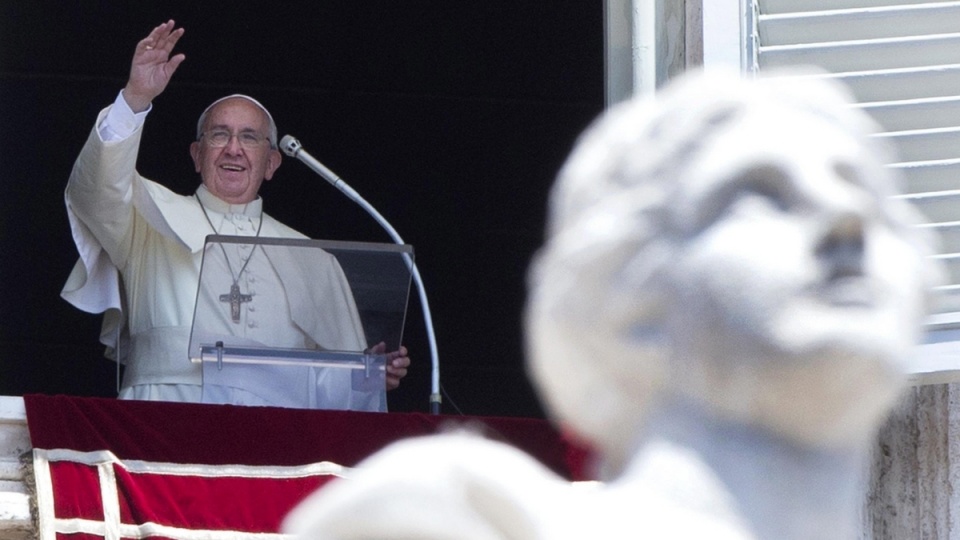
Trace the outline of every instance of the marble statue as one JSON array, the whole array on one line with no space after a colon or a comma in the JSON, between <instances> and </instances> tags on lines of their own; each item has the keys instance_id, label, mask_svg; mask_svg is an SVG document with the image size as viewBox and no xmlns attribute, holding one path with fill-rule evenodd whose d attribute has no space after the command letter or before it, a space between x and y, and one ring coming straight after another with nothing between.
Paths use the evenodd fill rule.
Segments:
<instances>
[{"instance_id":1,"label":"marble statue","mask_svg":"<svg viewBox=\"0 0 960 540\"><path fill-rule=\"evenodd\" d=\"M401 441L360 463L349 480L337 481L310 497L288 517L285 529L307 539L425 538L430 539L699 538L824 540L855 537L869 443L905 383L905 371L940 270L931 261L932 247L911 207L898 198L886 148L867 115L850 105L845 90L820 78L783 74L747 80L735 74L696 72L680 77L651 99L640 98L608 109L579 139L551 191L546 241L531 265L525 314L528 370L551 419L595 448L597 483L571 485L516 449L465 432Z\"/></svg>"}]
</instances>

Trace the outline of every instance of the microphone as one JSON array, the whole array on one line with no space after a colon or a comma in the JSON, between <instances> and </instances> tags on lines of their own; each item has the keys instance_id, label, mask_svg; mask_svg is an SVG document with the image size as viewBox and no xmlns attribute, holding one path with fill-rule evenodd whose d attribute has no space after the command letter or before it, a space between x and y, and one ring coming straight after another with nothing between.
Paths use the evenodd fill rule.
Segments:
<instances>
[{"instance_id":1,"label":"microphone","mask_svg":"<svg viewBox=\"0 0 960 540\"><path fill-rule=\"evenodd\" d=\"M282 137L280 144L282 151L289 156L298 159L369 213L388 233L395 243L403 245L405 243L396 231L383 216L338 176L304 150L300 142L294 137L288 134ZM431 351L432 367L430 409L432 414L439 414L441 399L439 377L439 362L432 318L424 287L417 267L407 254L403 254L418 291Z\"/></svg>"},{"instance_id":2,"label":"microphone","mask_svg":"<svg viewBox=\"0 0 960 540\"><path fill-rule=\"evenodd\" d=\"M364 206L366 202L358 194L332 171L317 160L304 150L299 140L288 134L283 136L280 142L280 146L283 152L291 157L297 158L332 185L356 202ZM398 237L394 237L395 242ZM397 243L403 243L401 240Z\"/></svg>"}]
</instances>

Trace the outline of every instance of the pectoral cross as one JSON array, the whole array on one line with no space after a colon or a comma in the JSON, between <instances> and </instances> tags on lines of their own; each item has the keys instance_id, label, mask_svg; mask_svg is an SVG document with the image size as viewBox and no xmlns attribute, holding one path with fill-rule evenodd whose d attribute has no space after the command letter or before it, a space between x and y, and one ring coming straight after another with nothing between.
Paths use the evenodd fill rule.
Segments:
<instances>
[{"instance_id":1,"label":"pectoral cross","mask_svg":"<svg viewBox=\"0 0 960 540\"><path fill-rule=\"evenodd\" d=\"M240 323L240 314L241 304L243 303L252 301L252 295L248 294L241 294L239 286L236 284L231 285L229 294L223 294L218 297L221 302L229 302L232 320L236 323Z\"/></svg>"}]
</instances>

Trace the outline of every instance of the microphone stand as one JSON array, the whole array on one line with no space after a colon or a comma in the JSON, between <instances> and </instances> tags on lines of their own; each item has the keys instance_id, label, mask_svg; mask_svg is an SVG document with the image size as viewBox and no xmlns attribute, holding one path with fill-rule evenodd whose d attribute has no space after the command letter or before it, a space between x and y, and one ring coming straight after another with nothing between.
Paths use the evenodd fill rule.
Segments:
<instances>
[{"instance_id":1,"label":"microphone stand","mask_svg":"<svg viewBox=\"0 0 960 540\"><path fill-rule=\"evenodd\" d=\"M299 160L361 207L377 221L393 240L396 244L406 244L397 232L381 214L338 176L303 149L299 141L290 135L285 135L281 140L280 145L284 153ZM439 362L436 341L431 314L422 280L416 265L407 254L403 254L407 263L418 291L430 347L432 364L430 410L431 414L439 414L441 399L439 379Z\"/></svg>"}]
</instances>

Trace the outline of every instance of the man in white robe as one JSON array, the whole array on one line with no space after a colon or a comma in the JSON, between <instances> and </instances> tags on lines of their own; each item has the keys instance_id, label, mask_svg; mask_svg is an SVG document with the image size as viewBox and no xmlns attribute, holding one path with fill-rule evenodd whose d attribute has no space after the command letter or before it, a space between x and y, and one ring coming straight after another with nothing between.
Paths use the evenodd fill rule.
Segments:
<instances>
[{"instance_id":1,"label":"man in white robe","mask_svg":"<svg viewBox=\"0 0 960 540\"><path fill-rule=\"evenodd\" d=\"M163 91L185 55L170 53L184 31L171 20L157 27L136 46L128 82L113 105L102 111L71 173L65 196L73 236L81 256L61 294L71 304L90 313L105 313L101 339L108 347L108 355L126 365L120 398L200 402L202 395L202 369L186 358L205 238L210 234L296 238L305 236L263 213L258 190L264 180L270 180L281 162L274 119L259 102L246 96L229 96L213 103L200 117L197 140L190 145L190 153L202 182L194 196L183 196L140 176L135 169L143 123L154 98ZM385 392L350 392L350 374L344 370L327 370L345 373L324 374L316 391L330 395L320 402L325 409L386 410ZM353 332L334 332L308 336L322 349L352 349L365 345L352 301L335 306ZM410 362L404 347L387 354L386 389L397 387ZM256 325L258 316L248 313L243 323ZM349 296L349 287L336 267L342 286Z\"/></svg>"}]
</instances>

